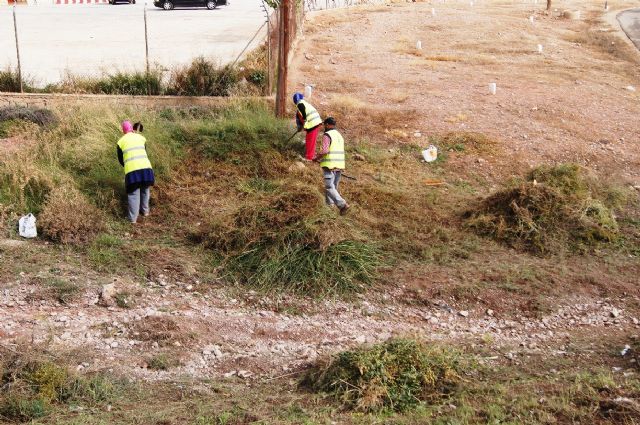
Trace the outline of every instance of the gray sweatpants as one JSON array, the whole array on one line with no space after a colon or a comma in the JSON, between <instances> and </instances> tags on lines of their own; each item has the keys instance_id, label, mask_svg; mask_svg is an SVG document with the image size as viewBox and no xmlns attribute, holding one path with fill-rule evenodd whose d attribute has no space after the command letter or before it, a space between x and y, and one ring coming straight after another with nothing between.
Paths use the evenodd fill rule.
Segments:
<instances>
[{"instance_id":1,"label":"gray sweatpants","mask_svg":"<svg viewBox=\"0 0 640 425\"><path fill-rule=\"evenodd\" d=\"M137 220L139 213L148 214L150 210L149 208L150 192L150 186L143 186L145 187L138 188L130 193L127 194L128 202L128 217L129 221L135 223Z\"/></svg>"},{"instance_id":2,"label":"gray sweatpants","mask_svg":"<svg viewBox=\"0 0 640 425\"><path fill-rule=\"evenodd\" d=\"M338 191L338 187L340 180L342 170L330 170L327 168L323 168L323 173L325 185L325 196L327 205L337 205L340 209L346 205L346 201L342 197Z\"/></svg>"}]
</instances>

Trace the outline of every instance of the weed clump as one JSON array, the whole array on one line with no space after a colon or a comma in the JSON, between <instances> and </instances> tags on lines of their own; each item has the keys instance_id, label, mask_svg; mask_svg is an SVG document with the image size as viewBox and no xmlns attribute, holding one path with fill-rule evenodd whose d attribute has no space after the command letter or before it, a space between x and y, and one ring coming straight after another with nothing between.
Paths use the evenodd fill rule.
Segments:
<instances>
[{"instance_id":1,"label":"weed clump","mask_svg":"<svg viewBox=\"0 0 640 425\"><path fill-rule=\"evenodd\" d=\"M19 120L32 122L42 127L50 126L58 122L54 113L48 109L19 106L8 106L0 108L0 123L10 121Z\"/></svg>"},{"instance_id":2,"label":"weed clump","mask_svg":"<svg viewBox=\"0 0 640 425\"><path fill-rule=\"evenodd\" d=\"M41 353L20 354L6 350L0 350L0 389L0 419L25 422L44 417L51 413L56 407L70 403L92 405L113 399L117 391L117 385L101 376L97 375L89 377L78 376L69 371L65 366L59 364L53 359Z\"/></svg>"},{"instance_id":3,"label":"weed clump","mask_svg":"<svg viewBox=\"0 0 640 425\"><path fill-rule=\"evenodd\" d=\"M488 236L518 249L541 254L561 251L567 246L583 250L600 242L612 242L618 238L618 225L612 209L619 203L602 194L611 193L594 178L586 175L586 170L574 164L566 164L554 167L541 167L534 170L528 175L531 180L493 194L480 203L477 208L466 213L467 225L481 235Z\"/></svg>"},{"instance_id":4,"label":"weed clump","mask_svg":"<svg viewBox=\"0 0 640 425\"><path fill-rule=\"evenodd\" d=\"M302 385L316 391L328 394L337 400L346 408L364 412L393 411L404 411L414 407L421 403L436 403L453 394L461 381L460 374L463 368L461 356L457 353L410 339L395 339L371 347L342 352L319 364L311 370L303 380Z\"/></svg>"},{"instance_id":5,"label":"weed clump","mask_svg":"<svg viewBox=\"0 0 640 425\"><path fill-rule=\"evenodd\" d=\"M20 92L20 79L17 71L12 70L10 67L5 70L0 72L0 92ZM30 86L23 78L23 90L30 91Z\"/></svg>"},{"instance_id":6,"label":"weed clump","mask_svg":"<svg viewBox=\"0 0 640 425\"><path fill-rule=\"evenodd\" d=\"M69 188L59 187L54 189L48 197L38 221L45 236L56 242L64 244L83 244L91 241L104 227L104 219L101 211L87 201L82 194L76 190Z\"/></svg>"},{"instance_id":7,"label":"weed clump","mask_svg":"<svg viewBox=\"0 0 640 425\"><path fill-rule=\"evenodd\" d=\"M237 70L230 66L219 67L202 57L193 60L189 66L176 70L173 74L169 85L168 92L170 94L186 96L229 96L232 89L239 82L239 75Z\"/></svg>"}]
</instances>

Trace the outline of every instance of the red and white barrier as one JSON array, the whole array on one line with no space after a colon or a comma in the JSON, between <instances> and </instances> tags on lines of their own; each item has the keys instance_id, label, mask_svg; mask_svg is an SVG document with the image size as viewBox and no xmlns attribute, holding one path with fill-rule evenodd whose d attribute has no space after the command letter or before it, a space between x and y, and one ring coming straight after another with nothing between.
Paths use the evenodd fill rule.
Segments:
<instances>
[{"instance_id":1,"label":"red and white barrier","mask_svg":"<svg viewBox=\"0 0 640 425\"><path fill-rule=\"evenodd\" d=\"M55 4L99 4L106 3L109 1L107 0L55 0Z\"/></svg>"}]
</instances>

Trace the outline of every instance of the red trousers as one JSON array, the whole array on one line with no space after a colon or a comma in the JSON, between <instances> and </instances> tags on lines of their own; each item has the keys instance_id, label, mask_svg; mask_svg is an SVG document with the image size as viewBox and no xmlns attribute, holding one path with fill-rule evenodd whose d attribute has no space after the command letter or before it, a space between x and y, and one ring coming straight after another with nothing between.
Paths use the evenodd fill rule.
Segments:
<instances>
[{"instance_id":1,"label":"red trousers","mask_svg":"<svg viewBox=\"0 0 640 425\"><path fill-rule=\"evenodd\" d=\"M306 149L305 150L305 157L309 160L313 160L315 156L316 150L316 143L318 134L321 126L317 126L314 128L306 131L305 144Z\"/></svg>"}]
</instances>

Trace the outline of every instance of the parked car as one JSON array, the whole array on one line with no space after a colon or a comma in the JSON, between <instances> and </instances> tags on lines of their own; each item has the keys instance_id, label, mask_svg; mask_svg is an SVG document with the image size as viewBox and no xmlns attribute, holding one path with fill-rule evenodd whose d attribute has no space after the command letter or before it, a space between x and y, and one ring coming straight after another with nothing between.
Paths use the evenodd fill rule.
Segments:
<instances>
[{"instance_id":1,"label":"parked car","mask_svg":"<svg viewBox=\"0 0 640 425\"><path fill-rule=\"evenodd\" d=\"M118 2L125 2L129 4L135 4L136 2L136 0L108 0L108 3L112 5L114 5Z\"/></svg>"},{"instance_id":2,"label":"parked car","mask_svg":"<svg viewBox=\"0 0 640 425\"><path fill-rule=\"evenodd\" d=\"M214 9L219 5L227 5L227 0L154 0L154 6L161 8L165 10L171 10L177 7L205 7L210 10Z\"/></svg>"}]
</instances>

